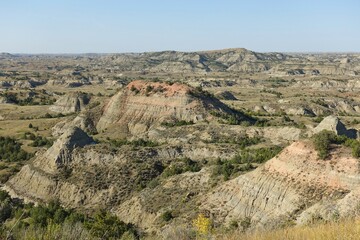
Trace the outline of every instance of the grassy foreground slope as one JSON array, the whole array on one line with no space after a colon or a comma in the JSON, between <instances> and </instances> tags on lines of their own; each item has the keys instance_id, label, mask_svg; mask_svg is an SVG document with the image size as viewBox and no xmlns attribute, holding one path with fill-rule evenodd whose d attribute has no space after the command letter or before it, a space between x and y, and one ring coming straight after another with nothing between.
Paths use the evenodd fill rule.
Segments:
<instances>
[{"instance_id":1,"label":"grassy foreground slope","mask_svg":"<svg viewBox=\"0 0 360 240\"><path fill-rule=\"evenodd\" d=\"M356 239L360 239L360 219L359 217L355 219L351 219L343 220L336 222L321 223L309 226L303 226L291 227L278 230L245 234L239 233L235 233L219 236L215 239L228 240L269 240L267 239L276 240L323 240Z\"/></svg>"}]
</instances>

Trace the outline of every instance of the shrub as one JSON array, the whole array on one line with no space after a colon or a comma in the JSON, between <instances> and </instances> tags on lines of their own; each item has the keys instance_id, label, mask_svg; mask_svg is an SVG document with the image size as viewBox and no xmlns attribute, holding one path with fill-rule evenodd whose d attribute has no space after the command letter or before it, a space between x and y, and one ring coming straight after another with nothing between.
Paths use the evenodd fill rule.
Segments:
<instances>
[{"instance_id":1,"label":"shrub","mask_svg":"<svg viewBox=\"0 0 360 240\"><path fill-rule=\"evenodd\" d=\"M162 175L166 178L171 176L180 174L186 172L197 172L201 170L201 167L199 163L190 159L191 158L183 158L185 159L180 159L179 162L177 162L172 165L171 165L164 170Z\"/></svg>"},{"instance_id":2,"label":"shrub","mask_svg":"<svg viewBox=\"0 0 360 240\"><path fill-rule=\"evenodd\" d=\"M114 239L112 238L118 239L127 231L131 230L135 232L135 227L131 224L127 224L119 220L116 216L112 215L106 211L104 210L100 210L94 217L93 219L90 219L85 222L85 226L94 236L99 237L102 239Z\"/></svg>"},{"instance_id":3,"label":"shrub","mask_svg":"<svg viewBox=\"0 0 360 240\"><path fill-rule=\"evenodd\" d=\"M240 226L242 227L243 231L244 231L250 227L251 225L251 219L248 217L246 217L240 221Z\"/></svg>"},{"instance_id":4,"label":"shrub","mask_svg":"<svg viewBox=\"0 0 360 240\"><path fill-rule=\"evenodd\" d=\"M28 153L21 149L21 144L16 141L15 139L8 137L0 137L0 160L4 160L9 162L22 161L27 160L32 157L32 154Z\"/></svg>"},{"instance_id":5,"label":"shrub","mask_svg":"<svg viewBox=\"0 0 360 240\"><path fill-rule=\"evenodd\" d=\"M133 224L126 224L113 215L104 210L100 211L94 215L91 215L86 217L82 214L69 210L63 208L58 201L51 201L46 205L41 205L36 206L29 204L24 205L21 201L11 199L5 192L0 191L0 238L5 239L4 233L12 239L23 239L24 235L28 239L86 239L120 239L124 232L128 232L138 240L138 235ZM10 229L13 225L7 226L1 223L5 221L18 222L11 233Z\"/></svg>"},{"instance_id":6,"label":"shrub","mask_svg":"<svg viewBox=\"0 0 360 240\"><path fill-rule=\"evenodd\" d=\"M179 126L192 125L195 123L192 121L179 120L181 121L169 122L162 122L161 125L163 126L170 127Z\"/></svg>"},{"instance_id":7,"label":"shrub","mask_svg":"<svg viewBox=\"0 0 360 240\"><path fill-rule=\"evenodd\" d=\"M348 138L344 136L337 136L334 132L326 130L324 130L314 135L312 138L315 148L318 152L318 156L320 159L324 159L328 157L331 144L338 144L345 143L345 142Z\"/></svg>"},{"instance_id":8,"label":"shrub","mask_svg":"<svg viewBox=\"0 0 360 240\"><path fill-rule=\"evenodd\" d=\"M131 86L130 90L136 94L138 94L140 92L134 85L132 86Z\"/></svg>"},{"instance_id":9,"label":"shrub","mask_svg":"<svg viewBox=\"0 0 360 240\"><path fill-rule=\"evenodd\" d=\"M229 228L233 230L238 229L239 225L237 221L236 220L232 220L229 224Z\"/></svg>"},{"instance_id":10,"label":"shrub","mask_svg":"<svg viewBox=\"0 0 360 240\"><path fill-rule=\"evenodd\" d=\"M206 235L210 233L211 229L211 220L200 213L197 218L193 220L193 226L195 227L196 231L199 235Z\"/></svg>"},{"instance_id":11,"label":"shrub","mask_svg":"<svg viewBox=\"0 0 360 240\"><path fill-rule=\"evenodd\" d=\"M36 136L32 138L33 142L33 143L30 144L30 146L35 147L45 146L50 147L53 143L53 141L49 140L45 137L40 136Z\"/></svg>"},{"instance_id":12,"label":"shrub","mask_svg":"<svg viewBox=\"0 0 360 240\"><path fill-rule=\"evenodd\" d=\"M344 144L345 146L353 148L352 149L352 153L353 157L358 158L360 158L360 142L358 140L352 139L347 139Z\"/></svg>"},{"instance_id":13,"label":"shrub","mask_svg":"<svg viewBox=\"0 0 360 240\"><path fill-rule=\"evenodd\" d=\"M146 87L146 93L150 93L154 88L153 86L149 85Z\"/></svg>"},{"instance_id":14,"label":"shrub","mask_svg":"<svg viewBox=\"0 0 360 240\"><path fill-rule=\"evenodd\" d=\"M11 205L9 199L5 200L1 202L0 203L0 223L5 222L9 217L10 219L11 215L12 210Z\"/></svg>"},{"instance_id":15,"label":"shrub","mask_svg":"<svg viewBox=\"0 0 360 240\"><path fill-rule=\"evenodd\" d=\"M173 216L171 211L166 211L161 215L161 219L166 222L171 221L169 220L173 219Z\"/></svg>"},{"instance_id":16,"label":"shrub","mask_svg":"<svg viewBox=\"0 0 360 240\"><path fill-rule=\"evenodd\" d=\"M152 179L147 185L147 187L151 188L152 189L153 189L159 185L160 183L158 179L156 178L154 179Z\"/></svg>"},{"instance_id":17,"label":"shrub","mask_svg":"<svg viewBox=\"0 0 360 240\"><path fill-rule=\"evenodd\" d=\"M213 176L223 175L225 181L229 179L233 175L238 172L245 172L255 168L252 163L262 163L272 158L278 154L282 149L282 148L278 146L274 146L274 147L242 150L240 153L235 155L232 159L223 161L221 159L217 159L216 166L213 171Z\"/></svg>"},{"instance_id":18,"label":"shrub","mask_svg":"<svg viewBox=\"0 0 360 240\"><path fill-rule=\"evenodd\" d=\"M6 199L10 198L9 194L5 191L4 190L0 190L0 202L4 201Z\"/></svg>"}]
</instances>

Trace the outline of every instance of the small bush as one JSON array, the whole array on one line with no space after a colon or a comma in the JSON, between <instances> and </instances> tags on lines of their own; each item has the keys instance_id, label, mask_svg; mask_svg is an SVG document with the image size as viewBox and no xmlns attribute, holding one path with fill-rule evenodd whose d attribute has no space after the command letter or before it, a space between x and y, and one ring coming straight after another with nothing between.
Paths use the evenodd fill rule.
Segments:
<instances>
[{"instance_id":1,"label":"small bush","mask_svg":"<svg viewBox=\"0 0 360 240\"><path fill-rule=\"evenodd\" d=\"M201 167L199 163L190 159L191 158L183 158L185 159L180 159L179 161L168 167L163 171L162 176L166 178L171 176L181 174L185 172L197 172L201 170Z\"/></svg>"},{"instance_id":2,"label":"small bush","mask_svg":"<svg viewBox=\"0 0 360 240\"><path fill-rule=\"evenodd\" d=\"M30 134L30 139L33 140L33 143L29 144L29 146L36 147L46 146L47 147L51 147L53 143L54 142L50 140L45 137L39 136L31 136Z\"/></svg>"},{"instance_id":3,"label":"small bush","mask_svg":"<svg viewBox=\"0 0 360 240\"><path fill-rule=\"evenodd\" d=\"M345 146L353 148L352 149L352 153L353 157L358 158L360 158L360 142L358 140L352 139L347 139L344 144Z\"/></svg>"},{"instance_id":4,"label":"small bush","mask_svg":"<svg viewBox=\"0 0 360 240\"><path fill-rule=\"evenodd\" d=\"M189 125L193 125L194 123L195 122L191 121L179 120L181 121L169 122L162 122L161 125L164 126L169 127L182 126Z\"/></svg>"},{"instance_id":5,"label":"small bush","mask_svg":"<svg viewBox=\"0 0 360 240\"><path fill-rule=\"evenodd\" d=\"M149 85L146 87L146 93L150 93L154 88L153 86Z\"/></svg>"},{"instance_id":6,"label":"small bush","mask_svg":"<svg viewBox=\"0 0 360 240\"><path fill-rule=\"evenodd\" d=\"M166 222L169 222L172 218L173 220L173 216L171 211L166 211L161 215L161 219Z\"/></svg>"},{"instance_id":7,"label":"small bush","mask_svg":"<svg viewBox=\"0 0 360 240\"><path fill-rule=\"evenodd\" d=\"M345 136L337 136L334 132L326 130L324 130L314 135L312 138L315 148L316 149L318 153L318 157L321 159L325 159L328 157L330 149L331 144L338 144L345 143L348 138Z\"/></svg>"},{"instance_id":8,"label":"small bush","mask_svg":"<svg viewBox=\"0 0 360 240\"><path fill-rule=\"evenodd\" d=\"M197 218L193 220L193 225L195 228L198 235L205 235L210 234L212 227L211 220L203 215L204 214L199 214Z\"/></svg>"}]
</instances>

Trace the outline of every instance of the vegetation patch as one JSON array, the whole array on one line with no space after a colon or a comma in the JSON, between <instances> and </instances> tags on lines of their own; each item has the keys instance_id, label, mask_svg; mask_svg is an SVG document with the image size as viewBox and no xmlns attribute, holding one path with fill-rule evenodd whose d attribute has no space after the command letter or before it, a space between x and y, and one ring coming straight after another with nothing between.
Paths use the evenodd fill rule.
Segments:
<instances>
[{"instance_id":1,"label":"vegetation patch","mask_svg":"<svg viewBox=\"0 0 360 240\"><path fill-rule=\"evenodd\" d=\"M136 147L156 147L160 145L159 143L149 140L142 139L132 140L134 141L129 141L125 139L118 140L112 139L107 139L111 145L111 146L116 147L120 147L124 145L130 145Z\"/></svg>"},{"instance_id":2,"label":"vegetation patch","mask_svg":"<svg viewBox=\"0 0 360 240\"><path fill-rule=\"evenodd\" d=\"M162 126L171 127L184 126L189 125L193 125L194 123L195 122L191 121L179 120L181 121L169 122L162 122L161 124Z\"/></svg>"},{"instance_id":3,"label":"vegetation patch","mask_svg":"<svg viewBox=\"0 0 360 240\"><path fill-rule=\"evenodd\" d=\"M213 175L216 176L222 175L224 178L224 180L228 180L237 173L242 172L246 172L256 168L255 163L260 164L258 163L263 163L277 155L282 149L282 148L278 146L273 146L275 147L266 148L250 149L246 149L242 151L229 160L223 160L219 159L216 161L216 165L213 171Z\"/></svg>"},{"instance_id":4,"label":"vegetation patch","mask_svg":"<svg viewBox=\"0 0 360 240\"><path fill-rule=\"evenodd\" d=\"M171 211L166 211L161 215L161 219L166 222L168 222L172 219L174 218Z\"/></svg>"},{"instance_id":5,"label":"vegetation patch","mask_svg":"<svg viewBox=\"0 0 360 240\"><path fill-rule=\"evenodd\" d=\"M14 139L9 137L0 137L0 160L11 162L24 161L30 159L33 155L21 149L21 144Z\"/></svg>"},{"instance_id":6,"label":"vegetation patch","mask_svg":"<svg viewBox=\"0 0 360 240\"><path fill-rule=\"evenodd\" d=\"M210 141L203 141L206 143L224 143L240 145L238 146L242 149L244 149L246 147L257 144L264 141L264 139L260 137L256 136L254 137L250 137L247 135L244 136L227 138L222 137L216 138L215 138Z\"/></svg>"},{"instance_id":7,"label":"vegetation patch","mask_svg":"<svg viewBox=\"0 0 360 240\"><path fill-rule=\"evenodd\" d=\"M44 146L48 147L48 148L52 146L53 142L53 141L39 135L36 135L30 132L25 132L23 136L23 139L28 139L34 141L28 146L36 147L40 147Z\"/></svg>"},{"instance_id":8,"label":"vegetation patch","mask_svg":"<svg viewBox=\"0 0 360 240\"><path fill-rule=\"evenodd\" d=\"M166 178L171 176L181 174L185 172L197 172L201 170L201 166L198 162L194 161L189 158L184 158L177 161L177 162L169 166L163 171L162 176Z\"/></svg>"},{"instance_id":9,"label":"vegetation patch","mask_svg":"<svg viewBox=\"0 0 360 240\"><path fill-rule=\"evenodd\" d=\"M246 115L246 114L234 109L231 109L232 113L228 113L217 110L213 110L209 111L210 114L218 118L220 118L219 123L224 124L235 125L239 125L244 124L251 125L254 121L255 123L255 119L250 116Z\"/></svg>"},{"instance_id":10,"label":"vegetation patch","mask_svg":"<svg viewBox=\"0 0 360 240\"><path fill-rule=\"evenodd\" d=\"M39 95L39 93L35 92L30 92L29 94L33 95L30 97L24 97L18 96L22 93L18 93L6 92L4 93L0 93L0 96L4 97L8 102L16 104L21 106L34 105L51 105L55 102L55 98L45 95Z\"/></svg>"},{"instance_id":11,"label":"vegetation patch","mask_svg":"<svg viewBox=\"0 0 360 240\"><path fill-rule=\"evenodd\" d=\"M329 155L329 153L331 149L331 145L334 144L341 144L348 147L352 148L352 155L357 158L359 158L360 156L360 143L358 140L352 139L347 138L349 137L343 136L339 136L334 133L334 132L328 130L324 130L312 136L312 140L314 144L314 146L318 153L319 158L322 159L326 159Z\"/></svg>"},{"instance_id":12,"label":"vegetation patch","mask_svg":"<svg viewBox=\"0 0 360 240\"><path fill-rule=\"evenodd\" d=\"M120 239L125 232L131 232L134 240L138 238L135 226L131 224L127 224L121 221L115 216L104 210L100 210L96 213L92 215L87 215L81 214L73 210L65 209L61 207L58 201L51 201L46 205L41 204L37 206L30 204L25 204L21 201L12 199L5 191L0 191L0 239L24 239L24 234L31 239L114 239Z\"/></svg>"},{"instance_id":13,"label":"vegetation patch","mask_svg":"<svg viewBox=\"0 0 360 240\"><path fill-rule=\"evenodd\" d=\"M281 98L283 94L279 92L273 90L269 90L265 89L260 91L262 92L276 95L278 97L276 98Z\"/></svg>"}]
</instances>

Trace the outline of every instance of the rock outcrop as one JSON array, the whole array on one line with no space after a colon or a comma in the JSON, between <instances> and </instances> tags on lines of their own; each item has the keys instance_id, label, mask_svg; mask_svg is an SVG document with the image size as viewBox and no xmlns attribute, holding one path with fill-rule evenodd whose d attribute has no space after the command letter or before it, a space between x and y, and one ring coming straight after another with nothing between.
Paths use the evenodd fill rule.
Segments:
<instances>
[{"instance_id":1,"label":"rock outcrop","mask_svg":"<svg viewBox=\"0 0 360 240\"><path fill-rule=\"evenodd\" d=\"M65 195L74 194L75 198L78 197L71 191L80 191L76 186L65 181L61 182L58 181L57 174L59 175L64 174L63 171L67 166L71 165L74 159L73 155L73 151L82 148L87 145L94 143L93 139L80 129L78 128L71 128L66 131L46 152L38 154L35 160L31 163L23 167L18 174L8 181L5 187L13 196L18 196L26 200L33 201L46 201L60 196L57 194ZM66 201L63 200L64 203L69 203L69 199Z\"/></svg>"},{"instance_id":2,"label":"rock outcrop","mask_svg":"<svg viewBox=\"0 0 360 240\"><path fill-rule=\"evenodd\" d=\"M218 92L214 95L219 99L224 100L237 100L237 98L233 95L234 94L228 91L220 91L222 92Z\"/></svg>"},{"instance_id":3,"label":"rock outcrop","mask_svg":"<svg viewBox=\"0 0 360 240\"><path fill-rule=\"evenodd\" d=\"M162 123L167 122L189 121L196 122L206 120L210 120L214 118L209 112L216 111L225 114L235 114L232 110L215 98L195 89L185 85L177 83L172 84L156 82L132 81L126 88L111 98L108 104L104 107L102 115L97 125L98 131L116 131L126 135L135 135L143 133L147 131L154 126L158 126Z\"/></svg>"},{"instance_id":4,"label":"rock outcrop","mask_svg":"<svg viewBox=\"0 0 360 240\"><path fill-rule=\"evenodd\" d=\"M84 131L77 127L72 127L74 128L67 129L43 155L38 157L33 163L35 167L38 167L45 171L49 173L54 173L60 168L66 165L69 165L72 160L71 155L72 151L76 148L81 148L87 145L94 143L94 140L85 133Z\"/></svg>"},{"instance_id":5,"label":"rock outcrop","mask_svg":"<svg viewBox=\"0 0 360 240\"><path fill-rule=\"evenodd\" d=\"M238 221L250 218L252 228L270 228L291 220L301 224L311 221L313 216L318 214L325 219L330 219L332 210L341 216L346 216L352 213L360 202L360 167L357 159L352 157L348 149L341 147L333 148L328 161L319 159L315 150L310 142L296 142L286 148L277 156L255 170L242 175L232 180L221 183L218 187L213 188L212 173L211 167L205 167L199 172L188 172L165 179L153 188L146 188L139 192L133 191L142 181L146 183L160 175L164 166L171 163L174 159L193 154L197 149L188 150L177 148L161 147L154 149L142 149L138 151L131 151L125 146L117 153L111 153L102 146L91 145L92 139L79 129L74 129L63 134L53 146L43 154L39 154L33 162L23 167L20 172L6 183L5 188L13 195L33 201L47 201L57 197L64 206L93 210L101 206L105 206L127 222L135 223L143 229L150 231L156 230L161 223L161 214L168 209L172 209L179 214L175 222L186 222L195 217L194 206L200 205L200 210L210 214L216 224L226 224L233 220ZM70 168L71 172L63 171Z\"/></svg>"},{"instance_id":6,"label":"rock outcrop","mask_svg":"<svg viewBox=\"0 0 360 240\"><path fill-rule=\"evenodd\" d=\"M271 228L294 219L299 223L310 221L314 214L328 220L330 215L324 211L320 212L314 211L317 209L333 207L332 212L344 217L353 212L359 203L360 189L360 171L358 160L350 156L349 152L339 148L333 152L329 161L320 160L310 142L296 142L283 150L280 154L252 172L246 174L224 183L201 199L202 204L200 208L204 211L208 211L215 221L220 223L250 219L252 227ZM350 205L349 200L353 201Z\"/></svg>"},{"instance_id":7,"label":"rock outcrop","mask_svg":"<svg viewBox=\"0 0 360 240\"><path fill-rule=\"evenodd\" d=\"M321 121L318 126L313 129L314 134L315 133L318 133L324 130L332 131L338 135L344 135L350 138L357 138L357 131L354 129L346 129L345 125L340 121L340 119L334 116L328 116Z\"/></svg>"},{"instance_id":8,"label":"rock outcrop","mask_svg":"<svg viewBox=\"0 0 360 240\"><path fill-rule=\"evenodd\" d=\"M72 120L71 121L67 120L57 123L52 129L52 135L57 138L70 128L78 127L84 131L89 134L93 134L97 132L94 121L91 116L88 116L92 113L90 112L84 112L86 113L81 113Z\"/></svg>"},{"instance_id":9,"label":"rock outcrop","mask_svg":"<svg viewBox=\"0 0 360 240\"><path fill-rule=\"evenodd\" d=\"M56 112L66 114L78 112L82 111L89 102L90 100L89 96L85 93L75 92L76 93L71 93L60 97L50 108L50 110Z\"/></svg>"}]
</instances>

